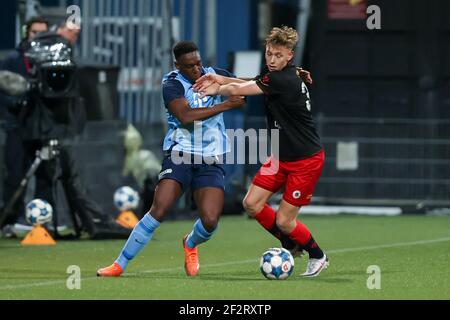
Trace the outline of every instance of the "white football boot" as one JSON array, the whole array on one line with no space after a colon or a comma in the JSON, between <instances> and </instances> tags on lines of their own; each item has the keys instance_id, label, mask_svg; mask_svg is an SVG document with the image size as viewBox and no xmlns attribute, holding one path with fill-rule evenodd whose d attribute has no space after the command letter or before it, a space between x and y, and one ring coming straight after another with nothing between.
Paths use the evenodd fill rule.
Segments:
<instances>
[{"instance_id":1,"label":"white football boot","mask_svg":"<svg viewBox=\"0 0 450 320\"><path fill-rule=\"evenodd\" d=\"M328 258L324 253L324 256L320 259L316 259L310 258L307 265L306 271L300 276L304 277L315 277L319 275L322 270L327 268L329 264L329 262Z\"/></svg>"}]
</instances>

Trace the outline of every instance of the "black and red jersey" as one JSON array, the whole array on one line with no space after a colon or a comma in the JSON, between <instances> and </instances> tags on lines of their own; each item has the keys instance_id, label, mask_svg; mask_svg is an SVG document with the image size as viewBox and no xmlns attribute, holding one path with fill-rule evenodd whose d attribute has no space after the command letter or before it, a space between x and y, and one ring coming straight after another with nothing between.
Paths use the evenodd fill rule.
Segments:
<instances>
[{"instance_id":1,"label":"black and red jersey","mask_svg":"<svg viewBox=\"0 0 450 320\"><path fill-rule=\"evenodd\" d=\"M279 159L282 161L292 161L310 157L317 153L323 149L311 112L309 93L307 88L300 77L296 67L289 63L282 71L264 72L255 79L257 84L265 94L266 98L267 120L269 129L279 129Z\"/></svg>"}]
</instances>

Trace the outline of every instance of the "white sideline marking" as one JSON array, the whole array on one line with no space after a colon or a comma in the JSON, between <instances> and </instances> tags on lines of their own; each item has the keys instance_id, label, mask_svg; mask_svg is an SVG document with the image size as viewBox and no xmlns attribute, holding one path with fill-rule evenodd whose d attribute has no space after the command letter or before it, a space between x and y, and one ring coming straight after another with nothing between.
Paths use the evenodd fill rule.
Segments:
<instances>
[{"instance_id":1,"label":"white sideline marking","mask_svg":"<svg viewBox=\"0 0 450 320\"><path fill-rule=\"evenodd\" d=\"M325 252L328 254L335 254L351 252L373 250L389 248L408 246L415 245L421 245L442 242L450 241L450 237L445 237L436 239L407 242L373 246L369 246L328 250ZM0 286L0 290L11 289L17 289L33 287L52 285L61 284L65 284L67 280L66 279L62 280L58 280L25 284L17 285L10 285ZM202 265L202 268L217 267L221 267L229 265L244 264L257 262L259 259L249 259L247 260L233 261L221 263L209 264ZM136 272L130 273L125 273L123 277L125 278L129 276L150 273L169 272L183 269L183 267L171 267L173 268L156 269ZM81 280L90 280L97 279L100 277L95 276L91 277L82 278Z\"/></svg>"}]
</instances>

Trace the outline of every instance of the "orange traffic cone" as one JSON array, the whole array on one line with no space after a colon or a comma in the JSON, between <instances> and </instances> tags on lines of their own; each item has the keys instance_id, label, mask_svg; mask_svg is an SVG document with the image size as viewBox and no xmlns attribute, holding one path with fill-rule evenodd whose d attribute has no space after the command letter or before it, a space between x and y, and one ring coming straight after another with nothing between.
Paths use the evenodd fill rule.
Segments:
<instances>
[{"instance_id":1,"label":"orange traffic cone","mask_svg":"<svg viewBox=\"0 0 450 320\"><path fill-rule=\"evenodd\" d=\"M47 231L45 228L40 225L37 225L33 227L33 228L26 236L21 242L22 245L55 245L56 243L55 241Z\"/></svg>"},{"instance_id":2,"label":"orange traffic cone","mask_svg":"<svg viewBox=\"0 0 450 320\"><path fill-rule=\"evenodd\" d=\"M130 211L124 211L120 213L116 220L117 223L125 228L131 229L135 228L134 227L139 221L134 212Z\"/></svg>"}]
</instances>

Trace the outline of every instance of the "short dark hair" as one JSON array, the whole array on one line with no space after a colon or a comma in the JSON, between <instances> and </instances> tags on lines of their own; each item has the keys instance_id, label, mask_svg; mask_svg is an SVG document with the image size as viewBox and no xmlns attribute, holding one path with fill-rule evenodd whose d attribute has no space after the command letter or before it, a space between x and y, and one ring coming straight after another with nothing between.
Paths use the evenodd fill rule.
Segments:
<instances>
[{"instance_id":1,"label":"short dark hair","mask_svg":"<svg viewBox=\"0 0 450 320\"><path fill-rule=\"evenodd\" d=\"M190 41L180 41L174 46L173 51L174 56L176 60L182 55L193 52L198 51L199 51L198 47L197 46L194 42Z\"/></svg>"},{"instance_id":2,"label":"short dark hair","mask_svg":"<svg viewBox=\"0 0 450 320\"><path fill-rule=\"evenodd\" d=\"M36 16L29 19L25 22L25 37L28 39L31 26L35 23L43 23L47 25L48 28L49 22L45 18L38 16Z\"/></svg>"}]
</instances>

